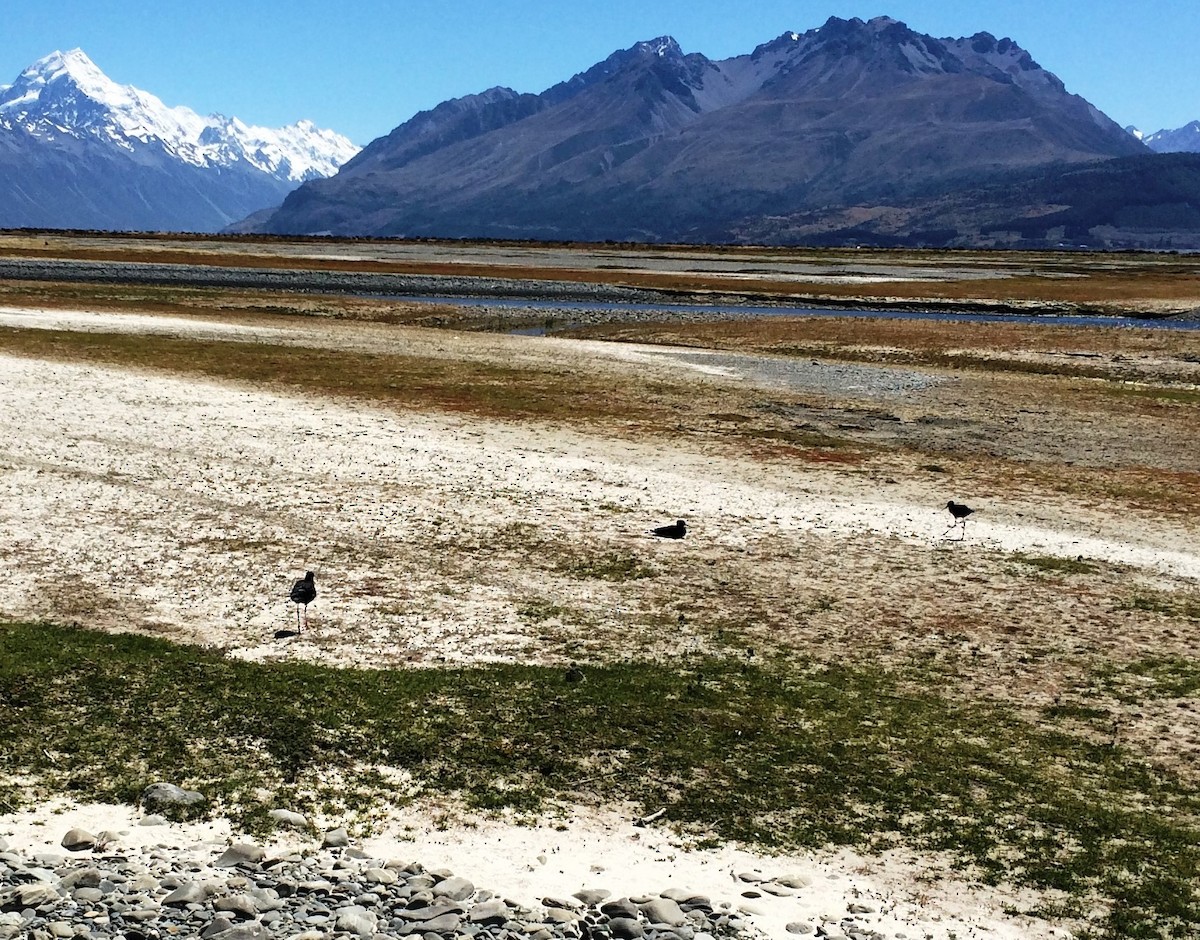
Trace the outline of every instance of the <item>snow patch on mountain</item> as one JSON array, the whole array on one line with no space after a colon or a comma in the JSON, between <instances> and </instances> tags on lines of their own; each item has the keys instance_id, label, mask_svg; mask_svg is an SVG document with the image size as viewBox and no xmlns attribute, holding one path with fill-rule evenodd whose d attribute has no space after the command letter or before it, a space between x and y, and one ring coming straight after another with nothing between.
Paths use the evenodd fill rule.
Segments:
<instances>
[{"instance_id":1,"label":"snow patch on mountain","mask_svg":"<svg viewBox=\"0 0 1200 940\"><path fill-rule=\"evenodd\" d=\"M1153 150L1160 153L1179 152L1200 152L1200 121L1193 121L1183 127L1175 129L1163 129L1143 137L1143 141Z\"/></svg>"},{"instance_id":2,"label":"snow patch on mountain","mask_svg":"<svg viewBox=\"0 0 1200 940\"><path fill-rule=\"evenodd\" d=\"M242 162L283 181L298 182L332 175L360 149L343 136L305 121L277 129L254 126L218 114L203 117L185 106L170 107L148 92L110 80L80 48L65 52L57 51L33 63L9 86L0 86L0 128L18 127L35 136L51 139L90 136L132 153L145 146L157 146L184 163L200 167L228 167Z\"/></svg>"},{"instance_id":3,"label":"snow patch on mountain","mask_svg":"<svg viewBox=\"0 0 1200 940\"><path fill-rule=\"evenodd\" d=\"M683 53L675 39L670 36L661 36L651 40L638 43L634 48L658 57L682 57Z\"/></svg>"}]
</instances>

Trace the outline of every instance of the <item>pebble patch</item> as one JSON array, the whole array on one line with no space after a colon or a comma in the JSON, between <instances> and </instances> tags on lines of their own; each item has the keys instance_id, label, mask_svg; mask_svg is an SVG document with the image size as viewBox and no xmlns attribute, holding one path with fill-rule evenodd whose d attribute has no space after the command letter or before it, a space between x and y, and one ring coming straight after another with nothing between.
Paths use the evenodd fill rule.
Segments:
<instances>
[{"instance_id":1,"label":"pebble patch","mask_svg":"<svg viewBox=\"0 0 1200 940\"><path fill-rule=\"evenodd\" d=\"M78 829L63 836L64 855L26 854L0 843L0 940L54 940L77 937L98 940L163 940L193 936L207 940L323 940L337 938L477 938L481 940L609 940L614 937L653 940L716 940L733 937L757 938L763 936L727 903L679 890L614 899L601 887L589 887L570 897L546 897L534 910L504 898L446 870L427 870L417 861L373 858L355 847L341 847L341 831L316 850L275 856L251 843L199 846L182 853L159 846L136 849L103 842Z\"/></svg>"}]
</instances>

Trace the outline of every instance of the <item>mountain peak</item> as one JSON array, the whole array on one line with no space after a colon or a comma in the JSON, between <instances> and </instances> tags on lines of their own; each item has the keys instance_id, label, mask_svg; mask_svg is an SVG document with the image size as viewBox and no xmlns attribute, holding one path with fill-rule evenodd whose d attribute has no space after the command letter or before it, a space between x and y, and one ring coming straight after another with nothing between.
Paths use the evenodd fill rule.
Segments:
<instances>
[{"instance_id":1,"label":"mountain peak","mask_svg":"<svg viewBox=\"0 0 1200 940\"><path fill-rule=\"evenodd\" d=\"M568 80L557 84L542 94L548 102L561 103L589 87L606 80L629 68L655 67L654 63L664 60L674 63L684 62L693 57L685 56L675 39L667 34L650 40L639 42L627 49L615 51L602 61L583 72L578 73Z\"/></svg>"},{"instance_id":2,"label":"mountain peak","mask_svg":"<svg viewBox=\"0 0 1200 940\"><path fill-rule=\"evenodd\" d=\"M984 30L969 37L968 41L975 52L984 55L993 53L1004 56L1028 58L1028 53L1013 40L1007 37L998 40L991 34Z\"/></svg>"},{"instance_id":3,"label":"mountain peak","mask_svg":"<svg viewBox=\"0 0 1200 940\"><path fill-rule=\"evenodd\" d=\"M650 40L637 43L631 51L646 53L659 57L682 57L683 53L676 40L667 34Z\"/></svg>"},{"instance_id":4,"label":"mountain peak","mask_svg":"<svg viewBox=\"0 0 1200 940\"><path fill-rule=\"evenodd\" d=\"M57 50L36 61L21 73L15 85L24 85L31 88L42 87L65 81L75 85L82 91L92 97L111 97L114 90L121 88L105 75L83 50L78 47L67 51Z\"/></svg>"},{"instance_id":5,"label":"mountain peak","mask_svg":"<svg viewBox=\"0 0 1200 940\"><path fill-rule=\"evenodd\" d=\"M171 124L191 124L201 119L188 109L169 109L153 96L132 87L113 82L79 47L65 52L58 50L36 61L22 72L13 84L0 92L0 114L32 129L40 122L48 122L59 128L72 128L113 122L110 115L116 115L122 132L144 139L143 131L169 117Z\"/></svg>"},{"instance_id":6,"label":"mountain peak","mask_svg":"<svg viewBox=\"0 0 1200 940\"><path fill-rule=\"evenodd\" d=\"M866 21L856 17L845 19L831 15L817 32L843 33L854 32L866 32L877 33L892 27L899 26L907 30L908 28L903 22L887 16L879 16Z\"/></svg>"},{"instance_id":7,"label":"mountain peak","mask_svg":"<svg viewBox=\"0 0 1200 940\"><path fill-rule=\"evenodd\" d=\"M1182 127L1174 129L1163 129L1151 134L1145 135L1142 139L1153 150L1158 153L1181 152L1200 152L1200 121L1193 121Z\"/></svg>"},{"instance_id":8,"label":"mountain peak","mask_svg":"<svg viewBox=\"0 0 1200 940\"><path fill-rule=\"evenodd\" d=\"M57 50L35 61L25 70L25 74L40 74L50 78L64 72L74 75L93 73L103 74L86 53L81 48L77 47L66 51Z\"/></svg>"},{"instance_id":9,"label":"mountain peak","mask_svg":"<svg viewBox=\"0 0 1200 940\"><path fill-rule=\"evenodd\" d=\"M890 17L881 16L865 21L856 17L845 20L832 15L821 27L811 31L804 37L813 42L816 48L823 48L841 55L858 55L875 54L908 46L915 47L924 51L932 38L916 33L903 22Z\"/></svg>"},{"instance_id":10,"label":"mountain peak","mask_svg":"<svg viewBox=\"0 0 1200 940\"><path fill-rule=\"evenodd\" d=\"M169 107L156 97L133 86L114 83L80 48L65 51L57 50L28 66L11 86L0 86L0 125L18 126L42 138L88 137L130 153L148 146L160 146L172 157L196 167L228 166L242 162L282 180L299 181L332 174L358 150L347 138L319 129L307 122L276 130L252 126L216 113L206 118L187 107Z\"/></svg>"}]
</instances>

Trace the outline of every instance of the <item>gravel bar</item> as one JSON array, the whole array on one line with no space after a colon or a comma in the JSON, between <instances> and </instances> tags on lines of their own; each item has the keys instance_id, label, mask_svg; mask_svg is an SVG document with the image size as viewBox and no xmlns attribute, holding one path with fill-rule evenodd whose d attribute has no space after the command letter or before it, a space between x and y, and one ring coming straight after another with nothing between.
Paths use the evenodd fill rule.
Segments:
<instances>
[{"instance_id":1,"label":"gravel bar","mask_svg":"<svg viewBox=\"0 0 1200 940\"><path fill-rule=\"evenodd\" d=\"M567 302L660 303L677 300L677 294L602 284L481 277L252 268L154 263L0 259L0 279L213 287L274 290L309 293L381 294L385 295L478 298L513 298Z\"/></svg>"},{"instance_id":2,"label":"gravel bar","mask_svg":"<svg viewBox=\"0 0 1200 940\"><path fill-rule=\"evenodd\" d=\"M7 940L54 940L70 938L97 940L166 940L183 936L214 940L332 940L336 938L413 938L421 940L708 940L763 937L733 904L680 889L618 898L601 888L583 889L568 898L547 897L531 908L505 898L447 870L428 870L416 861L375 858L349 845L345 829L326 832L320 850L273 855L259 845L199 846L192 852L120 848L118 835L71 829L62 840L68 853L27 855L11 849L0 838L0 938ZM845 936L863 940L882 940L882 935L850 917ZM813 932L812 925L796 923L794 932ZM793 895L796 889L780 883L777 890Z\"/></svg>"}]
</instances>

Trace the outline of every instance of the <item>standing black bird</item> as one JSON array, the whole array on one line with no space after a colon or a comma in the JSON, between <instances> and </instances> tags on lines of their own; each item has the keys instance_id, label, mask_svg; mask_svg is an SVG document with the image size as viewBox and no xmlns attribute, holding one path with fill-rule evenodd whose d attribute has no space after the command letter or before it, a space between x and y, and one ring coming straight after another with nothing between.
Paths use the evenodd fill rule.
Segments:
<instances>
[{"instance_id":1,"label":"standing black bird","mask_svg":"<svg viewBox=\"0 0 1200 940\"><path fill-rule=\"evenodd\" d=\"M682 520L678 520L673 524L658 527L652 530L654 535L658 537L674 539L681 539L685 537L686 531L686 523Z\"/></svg>"},{"instance_id":2,"label":"standing black bird","mask_svg":"<svg viewBox=\"0 0 1200 940\"><path fill-rule=\"evenodd\" d=\"M297 605L297 632L300 632L300 605L304 605L304 622L307 626L307 605L313 601L317 595L314 580L314 575L313 571L308 571L304 578L296 581L290 592L290 600Z\"/></svg>"},{"instance_id":3,"label":"standing black bird","mask_svg":"<svg viewBox=\"0 0 1200 940\"><path fill-rule=\"evenodd\" d=\"M968 516L974 513L974 510L966 505L950 500L946 507L951 514L954 520L947 532L961 524L963 532L965 538L966 522Z\"/></svg>"}]
</instances>

